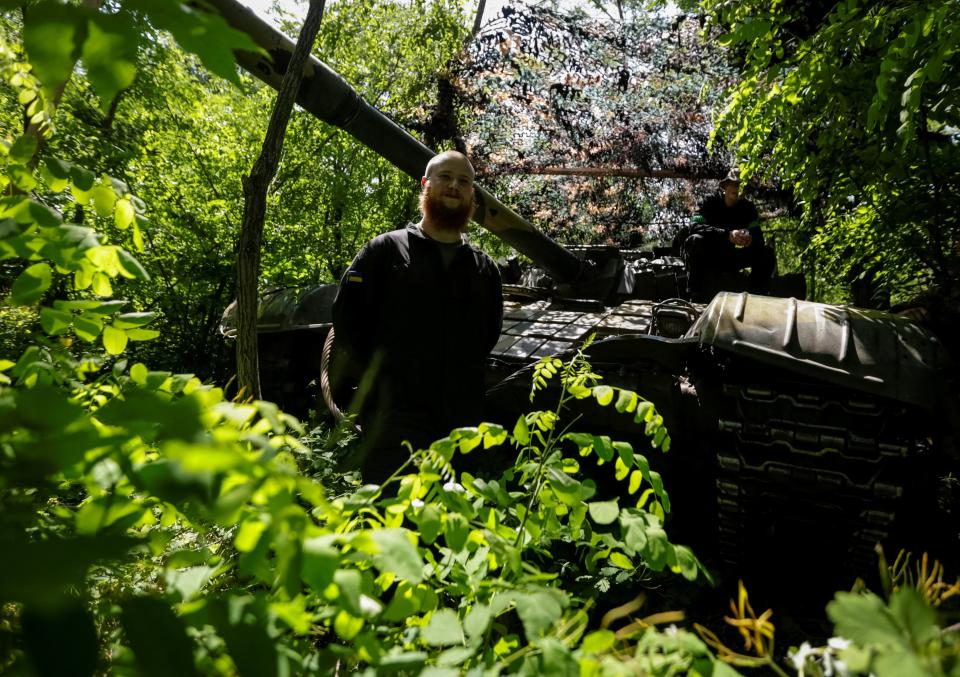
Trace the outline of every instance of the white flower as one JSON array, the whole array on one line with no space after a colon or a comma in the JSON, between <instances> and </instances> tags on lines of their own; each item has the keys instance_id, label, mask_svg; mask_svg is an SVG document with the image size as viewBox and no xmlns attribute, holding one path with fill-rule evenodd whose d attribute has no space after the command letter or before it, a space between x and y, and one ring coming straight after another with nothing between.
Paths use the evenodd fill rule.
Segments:
<instances>
[{"instance_id":1,"label":"white flower","mask_svg":"<svg viewBox=\"0 0 960 677\"><path fill-rule=\"evenodd\" d=\"M850 641L844 638L840 637L831 637L828 641L828 645L831 649L839 651L846 649L850 646Z\"/></svg>"},{"instance_id":2,"label":"white flower","mask_svg":"<svg viewBox=\"0 0 960 677\"><path fill-rule=\"evenodd\" d=\"M678 628L674 623L664 629L664 634L667 636L676 636L678 633Z\"/></svg>"},{"instance_id":3,"label":"white flower","mask_svg":"<svg viewBox=\"0 0 960 677\"><path fill-rule=\"evenodd\" d=\"M421 508L426 504L420 499L415 498L411 500L411 506L415 509L419 509Z\"/></svg>"},{"instance_id":4,"label":"white flower","mask_svg":"<svg viewBox=\"0 0 960 677\"><path fill-rule=\"evenodd\" d=\"M463 493L465 492L465 488L457 482L449 481L443 485L443 489L448 492Z\"/></svg>"},{"instance_id":5,"label":"white flower","mask_svg":"<svg viewBox=\"0 0 960 677\"><path fill-rule=\"evenodd\" d=\"M803 642L802 644L796 652L788 651L788 658L791 662L794 668L799 671L802 670L805 664L807 657L812 654L812 648L809 642Z\"/></svg>"}]
</instances>

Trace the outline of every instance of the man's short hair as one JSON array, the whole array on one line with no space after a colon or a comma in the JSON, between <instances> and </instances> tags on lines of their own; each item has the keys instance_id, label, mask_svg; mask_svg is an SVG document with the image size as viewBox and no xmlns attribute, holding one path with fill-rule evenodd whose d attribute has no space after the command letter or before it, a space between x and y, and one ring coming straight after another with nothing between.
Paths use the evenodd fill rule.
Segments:
<instances>
[{"instance_id":1,"label":"man's short hair","mask_svg":"<svg viewBox=\"0 0 960 677\"><path fill-rule=\"evenodd\" d=\"M424 171L424 176L429 177L432 169L443 160L452 157L462 158L466 161L472 172L475 176L475 171L468 157L459 151L453 150L447 150L439 153L429 160Z\"/></svg>"}]
</instances>

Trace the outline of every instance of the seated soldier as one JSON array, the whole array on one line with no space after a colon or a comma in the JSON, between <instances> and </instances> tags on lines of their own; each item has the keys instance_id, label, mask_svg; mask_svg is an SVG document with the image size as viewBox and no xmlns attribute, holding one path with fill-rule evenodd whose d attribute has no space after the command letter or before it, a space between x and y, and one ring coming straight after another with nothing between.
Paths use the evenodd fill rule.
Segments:
<instances>
[{"instance_id":1,"label":"seated soldier","mask_svg":"<svg viewBox=\"0 0 960 677\"><path fill-rule=\"evenodd\" d=\"M740 194L740 180L735 172L730 172L719 184L722 193L712 196L703 202L683 246L683 253L688 275L688 294L693 301L707 302L723 286L721 275L749 268L748 292L760 294L768 293L775 265L775 253L765 245L757 208Z\"/></svg>"}]
</instances>

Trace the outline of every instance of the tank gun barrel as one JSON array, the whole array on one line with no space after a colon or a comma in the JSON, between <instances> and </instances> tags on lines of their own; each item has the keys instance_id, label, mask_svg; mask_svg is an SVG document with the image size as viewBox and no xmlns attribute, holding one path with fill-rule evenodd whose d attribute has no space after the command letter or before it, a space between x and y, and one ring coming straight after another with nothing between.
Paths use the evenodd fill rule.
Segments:
<instances>
[{"instance_id":1,"label":"tank gun barrel","mask_svg":"<svg viewBox=\"0 0 960 677\"><path fill-rule=\"evenodd\" d=\"M321 120L341 129L415 179L420 179L427 163L435 153L367 102L338 74L311 54L304 68L303 79L295 102ZM487 190L477 185L476 192L479 205L474 218L482 226L550 272L560 282L574 282L581 274L582 263L576 256L552 240L501 202ZM255 12L235 0L208 0L209 4L234 28L248 34L267 55L244 51L236 52L237 64L274 89L279 89L295 44L285 35L258 17Z\"/></svg>"}]
</instances>

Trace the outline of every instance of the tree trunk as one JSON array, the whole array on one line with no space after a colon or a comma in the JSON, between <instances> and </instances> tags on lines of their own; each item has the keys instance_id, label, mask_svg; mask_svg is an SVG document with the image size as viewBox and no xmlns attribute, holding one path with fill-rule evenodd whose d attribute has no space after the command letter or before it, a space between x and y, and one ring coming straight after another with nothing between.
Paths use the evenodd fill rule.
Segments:
<instances>
[{"instance_id":1,"label":"tree trunk","mask_svg":"<svg viewBox=\"0 0 960 677\"><path fill-rule=\"evenodd\" d=\"M248 177L243 179L244 211L238 250L237 275L237 374L241 397L259 399L261 395L259 378L256 327L258 298L258 282L267 189L276 172L290 115L302 78L304 66L310 53L321 22L325 0L311 0L308 12L286 71L273 109L261 151Z\"/></svg>"}]
</instances>

